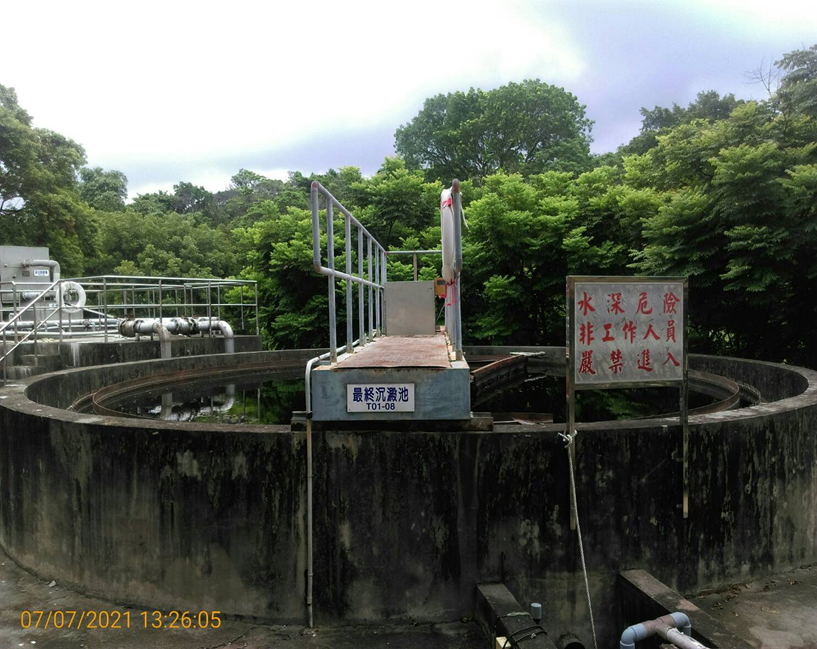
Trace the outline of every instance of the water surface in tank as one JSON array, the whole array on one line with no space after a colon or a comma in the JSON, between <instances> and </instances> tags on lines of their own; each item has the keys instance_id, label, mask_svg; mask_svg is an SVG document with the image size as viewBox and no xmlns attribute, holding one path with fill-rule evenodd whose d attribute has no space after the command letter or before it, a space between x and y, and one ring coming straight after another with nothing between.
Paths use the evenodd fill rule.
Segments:
<instances>
[{"instance_id":1,"label":"water surface in tank","mask_svg":"<svg viewBox=\"0 0 817 649\"><path fill-rule=\"evenodd\" d=\"M145 391L134 394L117 403L114 407L126 415L185 422L239 424L290 424L293 411L304 410L305 405L303 372L278 373L254 376L250 379L241 378L236 382L226 382L223 378L169 390L165 387Z\"/></svg>"},{"instance_id":2,"label":"water surface in tank","mask_svg":"<svg viewBox=\"0 0 817 649\"><path fill-rule=\"evenodd\" d=\"M147 390L128 396L113 406L125 415L186 422L235 424L290 424L293 411L305 410L303 374L299 371L280 372L226 381L222 378L170 390L165 387ZM563 376L535 375L507 385L476 400L473 404L474 411L493 413L501 419L513 418L524 413L542 415L542 420L565 421L565 382ZM577 398L577 420L594 421L654 416L678 411L678 388L642 388L637 390L582 391ZM690 409L711 402L708 396L691 392Z\"/></svg>"}]
</instances>

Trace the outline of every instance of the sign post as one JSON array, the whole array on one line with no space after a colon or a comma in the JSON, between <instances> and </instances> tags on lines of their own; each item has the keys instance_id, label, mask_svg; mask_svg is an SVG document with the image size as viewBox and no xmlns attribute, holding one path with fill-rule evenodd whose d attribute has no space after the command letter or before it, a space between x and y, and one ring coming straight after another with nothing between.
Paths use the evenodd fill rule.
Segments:
<instances>
[{"instance_id":1,"label":"sign post","mask_svg":"<svg viewBox=\"0 0 817 649\"><path fill-rule=\"evenodd\" d=\"M688 383L687 326L688 282L686 277L648 277L568 276L567 281L567 366L566 379L568 415L568 437L575 435L575 392L584 389L602 389L678 385L680 392L680 418L683 434L683 517L688 517ZM571 528L575 530L575 511L571 510ZM575 460L575 444L570 444L570 452Z\"/></svg>"}]
</instances>

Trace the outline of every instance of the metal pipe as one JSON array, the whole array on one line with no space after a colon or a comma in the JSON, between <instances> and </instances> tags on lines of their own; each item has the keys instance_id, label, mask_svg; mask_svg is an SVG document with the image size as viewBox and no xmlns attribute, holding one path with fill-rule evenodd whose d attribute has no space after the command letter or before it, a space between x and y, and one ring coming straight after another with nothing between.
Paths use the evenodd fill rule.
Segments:
<instances>
[{"instance_id":1,"label":"metal pipe","mask_svg":"<svg viewBox=\"0 0 817 649\"><path fill-rule=\"evenodd\" d=\"M331 357L332 362L337 362L337 343L336 320L334 260L334 237L333 208L332 201L327 201L326 209L327 227L327 259L328 267L334 272L329 275L328 284L329 320L329 341Z\"/></svg>"},{"instance_id":2,"label":"metal pipe","mask_svg":"<svg viewBox=\"0 0 817 649\"><path fill-rule=\"evenodd\" d=\"M346 320L347 348L352 354L353 348L351 344L353 339L353 320L352 291L352 282L346 281ZM346 273L351 276L352 272L351 245L351 225L350 220L347 216L345 219L345 253L346 259L345 261Z\"/></svg>"},{"instance_id":3,"label":"metal pipe","mask_svg":"<svg viewBox=\"0 0 817 649\"><path fill-rule=\"evenodd\" d=\"M196 323L199 331L220 331L225 340L225 353L231 354L235 352L234 333L230 324L225 321L212 319L208 320L204 319L198 319Z\"/></svg>"},{"instance_id":4,"label":"metal pipe","mask_svg":"<svg viewBox=\"0 0 817 649\"><path fill-rule=\"evenodd\" d=\"M383 289L381 291L382 295L381 308L381 323L384 335L387 335L386 326L386 315L387 307L385 297L385 287L387 283L387 271L385 251L381 251L380 255L381 257L381 262L382 272L381 277Z\"/></svg>"},{"instance_id":5,"label":"metal pipe","mask_svg":"<svg viewBox=\"0 0 817 649\"><path fill-rule=\"evenodd\" d=\"M374 329L373 310L374 310L373 303L373 286L375 286L373 282L372 263L372 237L367 237L368 245L368 249L367 260L368 264L369 292L368 314L369 324L369 336L370 340L373 340L375 335Z\"/></svg>"},{"instance_id":6,"label":"metal pipe","mask_svg":"<svg viewBox=\"0 0 817 649\"><path fill-rule=\"evenodd\" d=\"M306 599L308 618L308 624L309 628L314 628L313 607L313 473L312 450L312 415L308 412L306 428L307 477L307 576Z\"/></svg>"},{"instance_id":7,"label":"metal pipe","mask_svg":"<svg viewBox=\"0 0 817 649\"><path fill-rule=\"evenodd\" d=\"M376 295L375 312L375 336L382 336L381 327L381 292L379 288L375 290ZM375 250L375 265L374 263L375 280L376 284L380 285L380 254Z\"/></svg>"},{"instance_id":8,"label":"metal pipe","mask_svg":"<svg viewBox=\"0 0 817 649\"><path fill-rule=\"evenodd\" d=\"M120 335L127 337L135 337L138 335L145 335L158 334L160 341L161 358L166 359L172 358L171 335L167 328L161 322L154 320L125 320L120 323L118 329Z\"/></svg>"},{"instance_id":9,"label":"metal pipe","mask_svg":"<svg viewBox=\"0 0 817 649\"><path fill-rule=\"evenodd\" d=\"M364 296L365 288L363 284L358 284L358 323L359 339L362 345L366 344L365 318L364 307ZM362 230L358 228L358 275L363 278L363 235Z\"/></svg>"},{"instance_id":10,"label":"metal pipe","mask_svg":"<svg viewBox=\"0 0 817 649\"><path fill-rule=\"evenodd\" d=\"M311 437L312 429L311 372L314 365L330 358L332 352L327 352L309 360L306 365L305 372L305 404L307 420L306 424L307 466L307 570L306 599L308 618L308 624L311 629L314 625L312 600L313 588L313 500L312 441ZM337 352L345 353L347 345L343 345ZM352 342L357 345L360 340Z\"/></svg>"},{"instance_id":11,"label":"metal pipe","mask_svg":"<svg viewBox=\"0 0 817 649\"><path fill-rule=\"evenodd\" d=\"M51 281L54 282L60 279L60 266L59 262L52 260L26 260L22 262L22 267L41 266L46 266L51 268Z\"/></svg>"},{"instance_id":12,"label":"metal pipe","mask_svg":"<svg viewBox=\"0 0 817 649\"><path fill-rule=\"evenodd\" d=\"M462 243L461 220L462 211L460 187L459 179L454 179L452 183L453 208L455 213L454 222L454 230L455 252L453 265L456 277L452 288L455 292L454 299L454 317L453 328L455 335L454 345L455 349L455 358L459 361L463 360L462 341L461 303L462 297L461 271L463 266L462 253Z\"/></svg>"}]
</instances>

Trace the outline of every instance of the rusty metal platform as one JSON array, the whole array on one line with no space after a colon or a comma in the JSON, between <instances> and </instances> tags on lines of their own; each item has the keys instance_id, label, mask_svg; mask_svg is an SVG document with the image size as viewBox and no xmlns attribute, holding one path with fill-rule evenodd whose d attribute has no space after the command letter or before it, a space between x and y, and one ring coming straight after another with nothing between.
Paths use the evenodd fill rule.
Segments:
<instances>
[{"instance_id":1,"label":"rusty metal platform","mask_svg":"<svg viewBox=\"0 0 817 649\"><path fill-rule=\"evenodd\" d=\"M431 336L389 336L377 339L335 365L335 369L388 368L441 368L446 369L451 367L448 348L445 337L442 333Z\"/></svg>"}]
</instances>

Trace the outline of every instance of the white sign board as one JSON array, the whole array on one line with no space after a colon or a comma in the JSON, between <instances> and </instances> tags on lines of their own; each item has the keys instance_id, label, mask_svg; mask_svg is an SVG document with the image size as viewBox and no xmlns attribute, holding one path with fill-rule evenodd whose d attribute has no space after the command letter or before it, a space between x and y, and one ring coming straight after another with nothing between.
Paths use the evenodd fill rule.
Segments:
<instances>
[{"instance_id":1,"label":"white sign board","mask_svg":"<svg viewBox=\"0 0 817 649\"><path fill-rule=\"evenodd\" d=\"M34 276L37 277L49 277L51 272L47 269L34 269Z\"/></svg>"},{"instance_id":2,"label":"white sign board","mask_svg":"<svg viewBox=\"0 0 817 649\"><path fill-rule=\"evenodd\" d=\"M408 383L389 383L387 384L347 384L347 412L415 412L414 384Z\"/></svg>"},{"instance_id":3,"label":"white sign board","mask_svg":"<svg viewBox=\"0 0 817 649\"><path fill-rule=\"evenodd\" d=\"M684 378L684 295L684 282L661 278L634 278L629 281L594 278L585 281L577 276L573 279L572 308L574 323L572 328L573 380L576 387L610 384L627 384L669 382L682 382Z\"/></svg>"}]
</instances>

